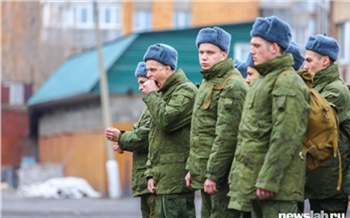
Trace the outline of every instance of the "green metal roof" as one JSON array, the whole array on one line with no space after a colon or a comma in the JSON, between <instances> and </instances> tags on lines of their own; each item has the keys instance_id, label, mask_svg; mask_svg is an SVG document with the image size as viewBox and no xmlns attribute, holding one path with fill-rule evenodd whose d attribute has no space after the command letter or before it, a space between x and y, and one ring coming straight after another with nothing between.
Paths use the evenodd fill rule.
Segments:
<instances>
[{"instance_id":1,"label":"green metal roof","mask_svg":"<svg viewBox=\"0 0 350 218\"><path fill-rule=\"evenodd\" d=\"M171 45L177 50L179 55L178 68L183 69L189 79L195 83L199 83L202 77L198 60L198 50L195 44L195 39L201 27L187 29L147 32L130 35L104 45L104 57L105 69L107 73L109 93L118 94L124 94L130 91L139 94L137 81L134 75L135 69L138 63L143 60L143 56L149 45L157 43L163 43ZM28 104L29 106L50 101L59 100L81 94L94 93L100 93L99 81L98 62L96 50L91 50L71 58L64 62L42 87L29 99ZM247 22L234 24L218 25L224 29L232 35L231 47L229 57L234 57L233 45L238 42L244 42L248 43L250 39L249 33L251 29L253 22Z\"/></svg>"},{"instance_id":2,"label":"green metal roof","mask_svg":"<svg viewBox=\"0 0 350 218\"><path fill-rule=\"evenodd\" d=\"M200 73L200 67L198 59L198 50L195 44L196 37L201 27L187 29L140 33L139 37L131 44L127 50L113 65L108 71L108 82L109 92L112 93L122 94L131 91L135 93L140 93L138 90L138 84L134 74L134 72L138 62L143 60L144 53L150 45L161 42L173 46L178 52L178 68L183 69L189 79L195 83L200 83L202 76ZM219 25L218 26L224 29L232 35L231 46L229 57L234 57L233 45L238 42L244 42L249 43L250 39L250 32L253 22L247 22L243 23ZM93 90L93 92L99 93L99 84L97 83Z\"/></svg>"},{"instance_id":3,"label":"green metal roof","mask_svg":"<svg viewBox=\"0 0 350 218\"><path fill-rule=\"evenodd\" d=\"M97 50L93 49L67 59L40 88L28 101L29 106L37 104L82 94L90 92L99 80L100 75L99 70ZM137 38L137 34L133 34L119 39L111 43L105 44L103 47L104 66L106 71L110 68L115 61L121 56L132 42Z\"/></svg>"}]
</instances>

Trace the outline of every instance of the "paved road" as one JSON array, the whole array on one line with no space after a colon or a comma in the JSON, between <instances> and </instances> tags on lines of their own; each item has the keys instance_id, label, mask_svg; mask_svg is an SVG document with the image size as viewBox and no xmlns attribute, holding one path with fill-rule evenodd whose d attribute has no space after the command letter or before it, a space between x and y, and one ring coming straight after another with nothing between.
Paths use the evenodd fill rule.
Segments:
<instances>
[{"instance_id":1,"label":"paved road","mask_svg":"<svg viewBox=\"0 0 350 218\"><path fill-rule=\"evenodd\" d=\"M87 198L81 199L52 199L30 198L23 198L17 195L15 191L7 189L2 191L2 203L1 208L2 214L2 218L141 218L141 215L139 207L139 198L134 198L130 197L117 199L102 198L96 199ZM197 192L195 203L196 203L197 218L200 218L200 198ZM346 217L346 218L350 218L350 206ZM307 205L306 211L309 210Z\"/></svg>"},{"instance_id":2,"label":"paved road","mask_svg":"<svg viewBox=\"0 0 350 218\"><path fill-rule=\"evenodd\" d=\"M17 195L15 191L6 189L8 190L2 190L2 218L81 218L141 218L141 215L139 207L139 198L134 198L130 197L118 199L101 198L97 199L86 198L82 199L52 199L30 198L23 198ZM199 209L200 199L196 197L197 217L199 217Z\"/></svg>"}]
</instances>

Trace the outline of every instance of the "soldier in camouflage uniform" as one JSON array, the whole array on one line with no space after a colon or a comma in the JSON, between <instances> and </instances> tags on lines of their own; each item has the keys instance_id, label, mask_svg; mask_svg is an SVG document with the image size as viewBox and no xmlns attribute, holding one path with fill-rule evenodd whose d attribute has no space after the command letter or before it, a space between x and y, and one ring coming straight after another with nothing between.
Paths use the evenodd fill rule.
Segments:
<instances>
[{"instance_id":1,"label":"soldier in camouflage uniform","mask_svg":"<svg viewBox=\"0 0 350 218\"><path fill-rule=\"evenodd\" d=\"M249 54L245 62L244 61L240 61L237 59L234 60L234 64L236 68L240 71L242 75L246 75L245 77L245 81L249 84L247 85L251 85L254 80L259 74L255 68L253 68L254 64L251 54Z\"/></svg>"},{"instance_id":2,"label":"soldier in camouflage uniform","mask_svg":"<svg viewBox=\"0 0 350 218\"><path fill-rule=\"evenodd\" d=\"M116 143L112 148L120 154L124 154L124 150L127 151L133 152L132 182L132 187L133 197L141 197L141 212L143 218L156 218L155 209L155 195L150 193L147 187L147 180L145 175L147 158L148 152L148 140L150 121L151 118L147 107L143 112L137 123L133 124L132 131L121 131L118 129L110 127L106 129L106 138ZM139 85L139 89L143 94L147 94L144 90L143 83L148 80L146 67L144 62L140 62L137 67L135 71L135 76L137 77Z\"/></svg>"},{"instance_id":3,"label":"soldier in camouflage uniform","mask_svg":"<svg viewBox=\"0 0 350 218\"><path fill-rule=\"evenodd\" d=\"M306 49L305 58L305 64L304 68L310 72L315 74L314 78L313 87L315 89L331 103L335 105L337 110L339 125L339 133L338 146L341 153L342 164L343 184L338 191L337 186L339 175L339 163L338 158L331 158L323 163L315 170L308 170L305 191L305 196L310 202L311 210L318 212L322 210L326 213L346 213L348 202L348 195L350 194L349 179L349 151L350 147L349 140L346 136L350 130L345 130L344 125L350 122L350 93L346 85L340 76L338 66L333 62L337 60L340 47L334 38L319 34L315 36L310 36L305 48Z\"/></svg>"},{"instance_id":4,"label":"soldier in camouflage uniform","mask_svg":"<svg viewBox=\"0 0 350 218\"><path fill-rule=\"evenodd\" d=\"M232 58L227 58L230 46L231 39L231 35L219 27L201 29L197 35L196 44L199 50L199 61L201 65L203 78L196 100L193 112L191 127L191 141L190 154L187 165L188 173L186 177L186 182L189 187L201 190L202 203L201 212L201 217L205 218L240 217L240 212L226 208L230 199L227 195L229 189L228 180L228 176L236 145L236 138L244 101L248 86L238 71L234 68Z\"/></svg>"},{"instance_id":5,"label":"soldier in camouflage uniform","mask_svg":"<svg viewBox=\"0 0 350 218\"><path fill-rule=\"evenodd\" d=\"M302 146L302 141L307 128L310 106L310 95L308 87L292 67L293 59L291 54L283 54L285 49L289 47L291 39L291 31L289 25L275 16L263 18L257 18L251 31L251 48L250 52L254 61L254 68L261 74L253 82L245 100L242 117L239 128L238 143L230 175L231 187L229 195L231 199L229 207L234 209L247 210L252 209L252 217L276 218L281 213L298 213L297 202L304 201L305 162L299 156Z\"/></svg>"},{"instance_id":6,"label":"soldier in camouflage uniform","mask_svg":"<svg viewBox=\"0 0 350 218\"><path fill-rule=\"evenodd\" d=\"M151 121L149 139L149 151L146 175L148 179L148 188L152 194L156 192L157 218L171 218L176 217L180 218L195 217L194 191L186 186L184 178L186 174L185 167L189 152L190 128L193 107L197 89L193 83L189 81L181 69L176 70L177 60L177 52L173 47L163 44L158 43L150 46L144 56L149 80L144 83L144 87L147 94L143 97L151 116Z\"/></svg>"},{"instance_id":7,"label":"soldier in camouflage uniform","mask_svg":"<svg viewBox=\"0 0 350 218\"><path fill-rule=\"evenodd\" d=\"M291 43L287 50L285 50L285 54L289 53L292 54L294 63L293 66L294 70L299 70L301 67L304 61L304 57L302 56L301 51L297 44L292 41L291 42ZM254 65L253 60L251 54L249 54L247 58L246 62L241 62L235 61L235 63L239 66L243 65L244 63L247 67L247 74L246 82L250 85L252 85L252 83L259 74L255 68L253 67ZM251 209L251 204L249 200L243 199L239 199L240 202L241 200L241 208L245 210L246 211L250 211ZM230 201L229 208L236 208L237 203L237 199L233 195ZM302 202L301 201L298 205L302 204L303 206L304 202ZM232 190L229 194L229 196L233 194Z\"/></svg>"}]
</instances>

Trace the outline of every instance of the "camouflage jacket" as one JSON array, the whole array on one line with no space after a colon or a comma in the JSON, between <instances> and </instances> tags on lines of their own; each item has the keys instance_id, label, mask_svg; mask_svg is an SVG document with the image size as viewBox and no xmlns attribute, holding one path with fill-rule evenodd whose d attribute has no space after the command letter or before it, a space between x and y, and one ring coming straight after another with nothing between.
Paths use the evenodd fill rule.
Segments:
<instances>
[{"instance_id":1,"label":"camouflage jacket","mask_svg":"<svg viewBox=\"0 0 350 218\"><path fill-rule=\"evenodd\" d=\"M192 183L192 187L196 189L202 189L206 178L216 181L218 188L223 185L227 185L228 181L228 176L232 162L237 140L238 129L246 93L249 87L240 74L234 67L231 59L227 59L217 64L210 69L201 72L204 78L199 88L194 107L191 126L190 151L187 167L191 174Z\"/></svg>"},{"instance_id":2,"label":"camouflage jacket","mask_svg":"<svg viewBox=\"0 0 350 218\"><path fill-rule=\"evenodd\" d=\"M338 198L347 198L343 191L350 195L350 181L349 162L350 145L349 141L345 136L341 127L339 133L338 145L342 159L343 184L340 191L336 190L339 173L339 165L338 158L332 158L324 162L316 169L311 171L307 170L307 178L305 190L306 198L313 199ZM337 109L338 118L340 126L345 122L350 122L350 93L345 83L340 77L337 65L334 64L316 73L314 78L313 87L318 91L331 103L335 105Z\"/></svg>"},{"instance_id":3,"label":"camouflage jacket","mask_svg":"<svg viewBox=\"0 0 350 218\"><path fill-rule=\"evenodd\" d=\"M274 196L270 197L271 200L304 201L304 187L306 166L304 161L299 156L302 146L302 140L307 128L309 117L310 103L310 96L309 89L301 78L292 68L293 60L291 54L285 54L262 64L254 66L260 75L254 82L248 92L244 105L242 119L240 123L237 147L234 160L232 166L230 178L231 184L230 196L235 195L239 198L256 199L256 188L262 188L274 192ZM289 72L278 77L284 71Z\"/></svg>"},{"instance_id":4,"label":"camouflage jacket","mask_svg":"<svg viewBox=\"0 0 350 218\"><path fill-rule=\"evenodd\" d=\"M131 131L126 132L122 131L118 142L119 146L124 150L128 151L133 152L132 180L132 190L134 196L138 196L144 194L150 193L147 188L147 180L144 174L146 170L146 166L148 151L148 138L150 122L151 118L147 107L143 112L137 123L134 124Z\"/></svg>"},{"instance_id":5,"label":"camouflage jacket","mask_svg":"<svg viewBox=\"0 0 350 218\"><path fill-rule=\"evenodd\" d=\"M193 83L188 80L182 70L178 70L169 77L162 88L157 92L151 92L144 96L143 99L149 110L152 118L149 137L149 152L147 166L146 176L154 179L157 194L169 194L193 191L186 187L184 179L187 173L185 167L189 152L190 125L193 107L197 89Z\"/></svg>"}]
</instances>

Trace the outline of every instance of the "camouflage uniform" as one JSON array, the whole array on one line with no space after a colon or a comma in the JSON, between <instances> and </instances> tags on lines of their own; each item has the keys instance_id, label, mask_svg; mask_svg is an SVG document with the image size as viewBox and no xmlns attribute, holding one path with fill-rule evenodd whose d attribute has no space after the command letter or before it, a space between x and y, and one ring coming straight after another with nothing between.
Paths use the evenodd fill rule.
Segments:
<instances>
[{"instance_id":1,"label":"camouflage uniform","mask_svg":"<svg viewBox=\"0 0 350 218\"><path fill-rule=\"evenodd\" d=\"M186 175L185 165L189 153L190 125L193 107L197 89L193 83L188 80L182 70L176 70L166 81L162 88L157 92L151 92L145 95L143 99L152 116L149 137L149 151L146 175L148 177L153 177L157 196L156 204L158 209L157 217L195 217L194 198L194 191L186 187L184 179ZM177 202L175 206L174 202Z\"/></svg>"},{"instance_id":2,"label":"camouflage uniform","mask_svg":"<svg viewBox=\"0 0 350 218\"><path fill-rule=\"evenodd\" d=\"M202 190L202 206L201 215L203 218L208 217L232 217L232 211L227 208L229 200L228 194L228 176L236 145L236 138L242 110L246 93L249 87L240 74L234 67L231 59L227 59L213 66L210 70L205 70L201 72L204 78L200 86L193 111L191 127L191 141L190 152L187 167L190 172L193 188ZM209 195L203 191L204 183L207 178L217 182L218 193L214 195Z\"/></svg>"},{"instance_id":3,"label":"camouflage uniform","mask_svg":"<svg viewBox=\"0 0 350 218\"><path fill-rule=\"evenodd\" d=\"M340 126L340 130L338 144L342 159L343 184L340 190L336 191L339 173L339 165L338 158L332 158L324 162L316 170L308 170L305 189L305 197L310 200L311 210L318 211L323 210L330 213L346 213L347 209L347 195L350 194L349 185L349 168L349 151L350 153L349 141L346 137L342 128L342 124L350 121L350 93L345 83L340 77L337 65L333 64L327 68L315 73L313 88L320 92L328 101L336 106L338 115L338 119ZM343 190L346 185L348 190Z\"/></svg>"},{"instance_id":4,"label":"camouflage uniform","mask_svg":"<svg viewBox=\"0 0 350 218\"><path fill-rule=\"evenodd\" d=\"M142 217L146 218L151 217L156 218L155 209L155 195L151 194L148 190L147 185L147 180L144 174L146 170L146 166L148 151L148 138L150 122L151 117L149 113L148 109L145 109L142 114L137 123L133 125L132 131L128 131L126 132L122 131L118 141L119 145L123 150L133 152L132 182L132 186L133 196L141 198L141 209Z\"/></svg>"},{"instance_id":5,"label":"camouflage uniform","mask_svg":"<svg viewBox=\"0 0 350 218\"><path fill-rule=\"evenodd\" d=\"M310 95L308 87L292 67L293 61L291 54L285 54L262 64L253 66L261 74L255 80L247 94L243 110L242 119L239 127L238 142L230 176L231 186L230 194L231 198L230 206L236 209L242 209L249 210L249 200L253 207L253 217L278 217L278 207L289 213L297 212L297 202L304 200L305 163L299 156L302 146L302 140L307 128L308 120ZM274 192L273 196L265 200L258 200L256 193L257 187ZM283 71L289 72L278 78Z\"/></svg>"}]
</instances>

